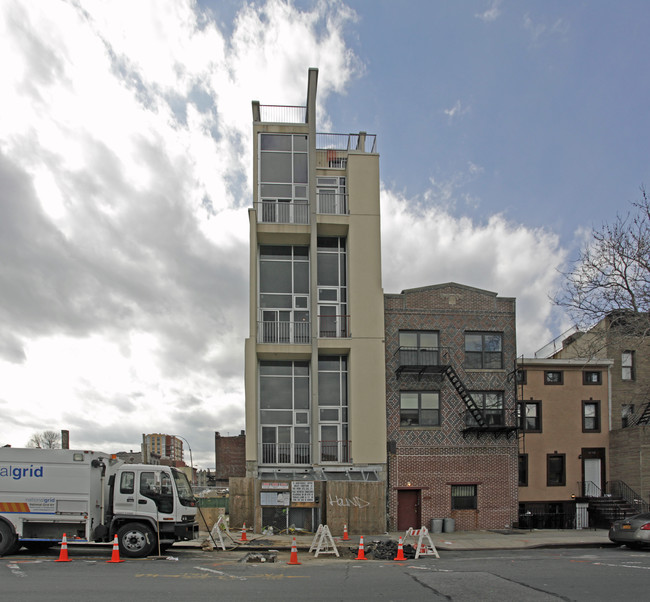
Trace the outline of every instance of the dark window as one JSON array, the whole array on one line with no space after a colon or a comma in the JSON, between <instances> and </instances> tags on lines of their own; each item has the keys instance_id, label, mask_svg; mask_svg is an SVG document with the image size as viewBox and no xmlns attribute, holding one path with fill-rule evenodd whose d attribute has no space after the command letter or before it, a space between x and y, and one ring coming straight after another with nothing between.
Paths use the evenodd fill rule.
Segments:
<instances>
[{"instance_id":1,"label":"dark window","mask_svg":"<svg viewBox=\"0 0 650 602\"><path fill-rule=\"evenodd\" d=\"M566 482L566 469L565 454L547 454L547 486L565 486Z\"/></svg>"},{"instance_id":2,"label":"dark window","mask_svg":"<svg viewBox=\"0 0 650 602\"><path fill-rule=\"evenodd\" d=\"M440 426L440 408L439 391L429 392L414 391L410 392L400 392L400 426Z\"/></svg>"},{"instance_id":3,"label":"dark window","mask_svg":"<svg viewBox=\"0 0 650 602\"><path fill-rule=\"evenodd\" d=\"M502 333L465 333L465 367L471 369L503 369L502 340Z\"/></svg>"},{"instance_id":4,"label":"dark window","mask_svg":"<svg viewBox=\"0 0 650 602\"><path fill-rule=\"evenodd\" d=\"M582 410L583 432L600 432L600 401L589 400L589 401L582 401Z\"/></svg>"},{"instance_id":5,"label":"dark window","mask_svg":"<svg viewBox=\"0 0 650 602\"><path fill-rule=\"evenodd\" d=\"M583 384L588 385L598 385L602 384L602 375L601 371L583 371Z\"/></svg>"},{"instance_id":6,"label":"dark window","mask_svg":"<svg viewBox=\"0 0 650 602\"><path fill-rule=\"evenodd\" d=\"M523 369L517 369L516 372L516 383L519 385L523 385L527 384L527 371Z\"/></svg>"},{"instance_id":7,"label":"dark window","mask_svg":"<svg viewBox=\"0 0 650 602\"><path fill-rule=\"evenodd\" d=\"M518 486L528 486L528 454L520 454L518 458Z\"/></svg>"},{"instance_id":8,"label":"dark window","mask_svg":"<svg viewBox=\"0 0 650 602\"><path fill-rule=\"evenodd\" d=\"M622 380L635 380L634 357L634 351L624 351L621 355L621 361L622 369L621 376Z\"/></svg>"},{"instance_id":9,"label":"dark window","mask_svg":"<svg viewBox=\"0 0 650 602\"><path fill-rule=\"evenodd\" d=\"M479 409L483 411L485 422L487 426L502 426L504 422L503 392L471 392L470 395ZM476 422L471 414L467 411L466 418L466 424L469 426L477 426Z\"/></svg>"},{"instance_id":10,"label":"dark window","mask_svg":"<svg viewBox=\"0 0 650 602\"><path fill-rule=\"evenodd\" d=\"M549 385L563 385L563 372L558 370L550 370L544 372L544 384Z\"/></svg>"},{"instance_id":11,"label":"dark window","mask_svg":"<svg viewBox=\"0 0 650 602\"><path fill-rule=\"evenodd\" d=\"M134 485L135 477L134 472L122 472L120 480L120 493L127 494L134 494Z\"/></svg>"},{"instance_id":12,"label":"dark window","mask_svg":"<svg viewBox=\"0 0 650 602\"><path fill-rule=\"evenodd\" d=\"M519 402L518 405L519 429L529 432L541 432L542 428L541 415L541 401L528 401L524 402Z\"/></svg>"},{"instance_id":13,"label":"dark window","mask_svg":"<svg viewBox=\"0 0 650 602\"><path fill-rule=\"evenodd\" d=\"M622 404L621 415L621 423L622 429L633 425L633 419L635 411L635 404Z\"/></svg>"},{"instance_id":14,"label":"dark window","mask_svg":"<svg viewBox=\"0 0 650 602\"><path fill-rule=\"evenodd\" d=\"M477 485L451 485L451 509L456 510L477 509Z\"/></svg>"}]
</instances>

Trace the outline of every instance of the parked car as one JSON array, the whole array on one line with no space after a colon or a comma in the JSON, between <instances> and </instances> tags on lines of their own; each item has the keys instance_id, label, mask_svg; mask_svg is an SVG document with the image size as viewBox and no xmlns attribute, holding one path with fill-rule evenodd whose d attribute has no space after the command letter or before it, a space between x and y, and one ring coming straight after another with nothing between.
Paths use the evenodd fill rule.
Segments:
<instances>
[{"instance_id":1,"label":"parked car","mask_svg":"<svg viewBox=\"0 0 650 602\"><path fill-rule=\"evenodd\" d=\"M650 546L650 513L644 513L616 521L611 526L609 533L609 539L613 542L623 544L630 548L640 548L646 546Z\"/></svg>"}]
</instances>

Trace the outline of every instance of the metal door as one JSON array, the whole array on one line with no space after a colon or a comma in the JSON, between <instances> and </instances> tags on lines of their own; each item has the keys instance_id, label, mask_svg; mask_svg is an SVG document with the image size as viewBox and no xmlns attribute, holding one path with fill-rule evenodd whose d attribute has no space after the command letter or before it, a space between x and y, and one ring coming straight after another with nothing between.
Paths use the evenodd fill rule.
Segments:
<instances>
[{"instance_id":1,"label":"metal door","mask_svg":"<svg viewBox=\"0 0 650 602\"><path fill-rule=\"evenodd\" d=\"M398 490L398 520L397 529L400 531L406 530L410 527L416 528L420 528L420 490Z\"/></svg>"},{"instance_id":2,"label":"metal door","mask_svg":"<svg viewBox=\"0 0 650 602\"><path fill-rule=\"evenodd\" d=\"M597 497L601 496L602 487L601 478L601 459L598 458L594 459L583 459L584 475L584 493L585 497Z\"/></svg>"}]
</instances>

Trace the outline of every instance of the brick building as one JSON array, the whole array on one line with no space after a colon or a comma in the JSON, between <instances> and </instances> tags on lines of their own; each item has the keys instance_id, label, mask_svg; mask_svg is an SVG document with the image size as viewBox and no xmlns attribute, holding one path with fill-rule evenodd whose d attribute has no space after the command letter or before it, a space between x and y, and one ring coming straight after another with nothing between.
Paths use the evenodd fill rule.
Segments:
<instances>
[{"instance_id":1,"label":"brick building","mask_svg":"<svg viewBox=\"0 0 650 602\"><path fill-rule=\"evenodd\" d=\"M246 474L246 461L245 450L246 440L245 431L242 430L240 434L236 436L222 436L219 432L215 432L215 485L228 487L228 481L230 477L244 477Z\"/></svg>"},{"instance_id":2,"label":"brick building","mask_svg":"<svg viewBox=\"0 0 650 602\"><path fill-rule=\"evenodd\" d=\"M447 283L385 295L385 335L388 460L388 509L390 530L429 525L432 518L454 518L457 530L503 528L517 521L517 430L514 373L516 353L515 300L491 292L453 283Z\"/></svg>"}]
</instances>

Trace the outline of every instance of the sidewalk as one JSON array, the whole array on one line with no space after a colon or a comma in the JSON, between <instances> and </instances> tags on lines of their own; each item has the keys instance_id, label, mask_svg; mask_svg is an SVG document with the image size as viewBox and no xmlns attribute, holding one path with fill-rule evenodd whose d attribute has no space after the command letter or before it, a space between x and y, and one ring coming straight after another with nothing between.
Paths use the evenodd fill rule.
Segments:
<instances>
[{"instance_id":1,"label":"sidewalk","mask_svg":"<svg viewBox=\"0 0 650 602\"><path fill-rule=\"evenodd\" d=\"M530 530L463 531L447 533L431 533L432 540L438 551L501 550L564 547L595 547L616 546L609 539L607 530L583 529L585 530ZM235 542L224 536L224 542L228 550L236 551L284 550L290 550L294 535L275 535L271 536L249 533L246 542L239 542L240 532L231 532ZM381 535L363 535L366 545L375 541L398 540L404 533L385 533ZM209 533L201 532L198 540L174 544L174 548L201 548L204 541L209 540ZM295 536L298 549L302 551L308 550L314 538L314 534L299 534ZM359 536L350 536L350 541L345 542L339 537L334 538L337 547L357 549L359 542Z\"/></svg>"}]
</instances>

